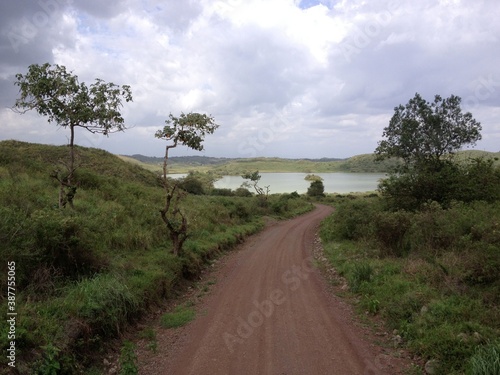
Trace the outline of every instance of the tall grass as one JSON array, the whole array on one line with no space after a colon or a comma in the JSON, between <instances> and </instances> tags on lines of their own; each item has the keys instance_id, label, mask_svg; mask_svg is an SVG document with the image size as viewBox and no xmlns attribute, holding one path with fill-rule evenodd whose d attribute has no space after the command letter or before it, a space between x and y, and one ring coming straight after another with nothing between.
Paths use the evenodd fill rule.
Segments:
<instances>
[{"instance_id":1,"label":"tall grass","mask_svg":"<svg viewBox=\"0 0 500 375\"><path fill-rule=\"evenodd\" d=\"M493 375L500 374L500 343L497 342L492 344L477 347L474 354L470 359L468 365L467 371L467 375Z\"/></svg>"}]
</instances>

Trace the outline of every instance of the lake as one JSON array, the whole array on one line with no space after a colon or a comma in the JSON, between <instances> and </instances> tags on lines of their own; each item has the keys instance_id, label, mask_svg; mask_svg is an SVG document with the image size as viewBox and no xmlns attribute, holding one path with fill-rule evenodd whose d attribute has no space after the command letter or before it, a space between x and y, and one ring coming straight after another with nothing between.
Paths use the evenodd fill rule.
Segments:
<instances>
[{"instance_id":1,"label":"lake","mask_svg":"<svg viewBox=\"0 0 500 375\"><path fill-rule=\"evenodd\" d=\"M376 190L379 180L386 177L386 174L380 173L342 173L314 173L323 178L323 183L325 187L325 193L343 193L372 191ZM299 193L306 193L311 181L303 180L308 173L260 173L262 177L259 182L259 186L264 187L270 185L270 193L289 193L296 191ZM214 187L221 188L237 189L245 180L240 176L223 176L223 178L215 182ZM182 177L186 174L173 174L169 177Z\"/></svg>"}]
</instances>

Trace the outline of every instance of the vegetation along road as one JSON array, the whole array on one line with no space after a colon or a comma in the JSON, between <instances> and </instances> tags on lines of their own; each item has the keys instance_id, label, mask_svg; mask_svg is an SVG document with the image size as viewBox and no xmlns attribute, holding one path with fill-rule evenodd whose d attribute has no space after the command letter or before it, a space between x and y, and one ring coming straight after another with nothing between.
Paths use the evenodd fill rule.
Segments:
<instances>
[{"instance_id":1,"label":"vegetation along road","mask_svg":"<svg viewBox=\"0 0 500 375\"><path fill-rule=\"evenodd\" d=\"M273 224L259 234L250 238L238 251L230 255L218 271L218 280L211 293L205 300L198 318L185 327L163 331L158 338L158 348L156 354L148 353L139 354L140 373L155 374L327 374L380 374L399 373L392 363L380 361L380 349L368 343L361 328L353 323L350 311L328 291L327 284L316 266L312 255L319 222L332 212L332 207L319 205L314 211L291 220Z\"/></svg>"}]
</instances>

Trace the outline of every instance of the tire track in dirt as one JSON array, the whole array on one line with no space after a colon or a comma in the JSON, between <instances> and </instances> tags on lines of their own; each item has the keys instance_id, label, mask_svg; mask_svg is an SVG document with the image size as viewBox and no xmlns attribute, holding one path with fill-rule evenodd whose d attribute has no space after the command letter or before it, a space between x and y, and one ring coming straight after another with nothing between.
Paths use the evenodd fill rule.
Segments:
<instances>
[{"instance_id":1,"label":"tire track in dirt","mask_svg":"<svg viewBox=\"0 0 500 375\"><path fill-rule=\"evenodd\" d=\"M210 295L206 297L198 317L187 326L179 329L173 334L171 330L158 340L159 344L158 353L154 356L139 357L140 374L208 375L216 374L247 375L265 374L280 375L337 374L341 375L354 374L366 375L395 373L383 367L377 357L378 351L365 341L358 327L354 327L351 318L327 290L325 280L313 264L312 251L319 222L333 211L331 207L319 205L314 211L294 219L272 225L259 234L250 238L236 253L231 254L219 273L219 278Z\"/></svg>"}]
</instances>

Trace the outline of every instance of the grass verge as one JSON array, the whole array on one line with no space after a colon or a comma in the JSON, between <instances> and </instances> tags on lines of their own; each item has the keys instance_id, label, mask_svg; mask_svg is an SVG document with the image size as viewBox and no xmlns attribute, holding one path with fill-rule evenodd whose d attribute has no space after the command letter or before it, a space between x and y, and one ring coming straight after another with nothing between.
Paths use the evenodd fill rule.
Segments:
<instances>
[{"instance_id":1,"label":"grass verge","mask_svg":"<svg viewBox=\"0 0 500 375\"><path fill-rule=\"evenodd\" d=\"M347 280L350 294L356 296L357 308L361 314L377 315L385 321L387 332L392 332L403 339L396 344L404 346L428 362L432 360L437 374L498 374L498 355L500 332L500 283L498 269L500 262L500 244L497 227L500 216L500 205L478 203L458 205L445 210L434 205L425 211L412 213L408 212L383 212L377 208L377 197L353 199L339 204L334 214L322 223L321 234L326 256L339 274Z\"/></svg>"},{"instance_id":2,"label":"grass verge","mask_svg":"<svg viewBox=\"0 0 500 375\"><path fill-rule=\"evenodd\" d=\"M195 311L193 307L184 305L178 305L173 312L168 313L164 314L161 318L161 325L165 328L177 328L185 325L195 318Z\"/></svg>"}]
</instances>

